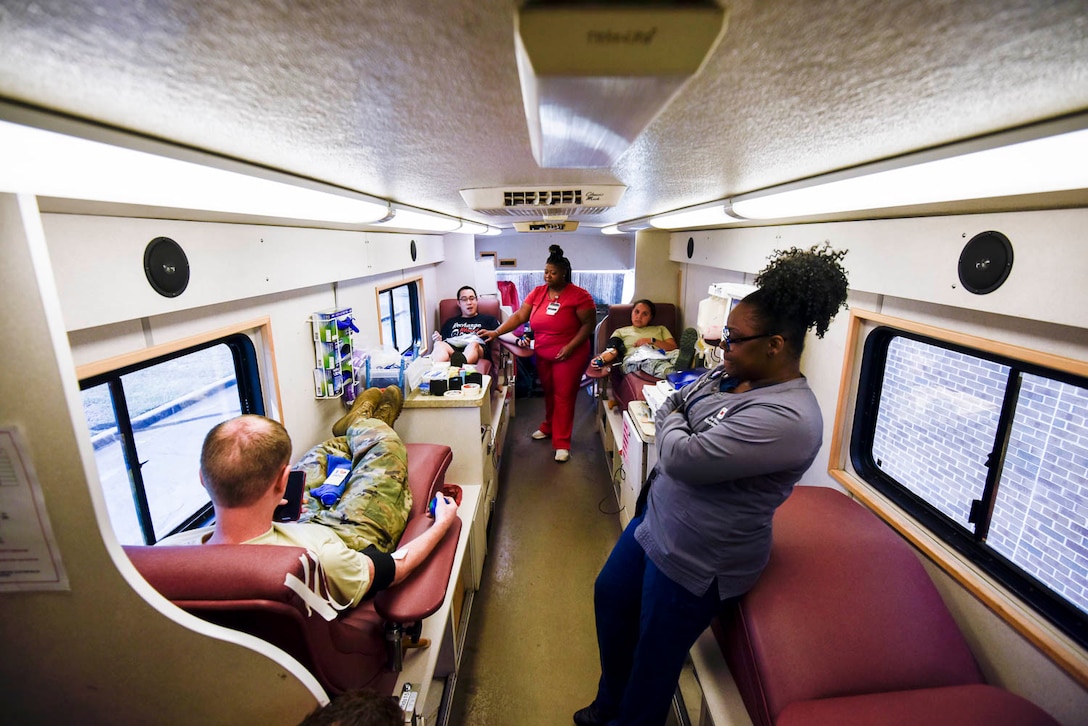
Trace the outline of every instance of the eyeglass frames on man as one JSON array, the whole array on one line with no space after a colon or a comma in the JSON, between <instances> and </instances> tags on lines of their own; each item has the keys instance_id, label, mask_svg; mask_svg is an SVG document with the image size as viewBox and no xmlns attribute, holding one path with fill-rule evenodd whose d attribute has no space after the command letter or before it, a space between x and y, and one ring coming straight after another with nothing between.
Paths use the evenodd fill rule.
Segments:
<instances>
[{"instance_id":1,"label":"eyeglass frames on man","mask_svg":"<svg viewBox=\"0 0 1088 726\"><path fill-rule=\"evenodd\" d=\"M460 297L457 299L461 302L468 302L477 301L477 297L473 296L468 296L464 297Z\"/></svg>"}]
</instances>

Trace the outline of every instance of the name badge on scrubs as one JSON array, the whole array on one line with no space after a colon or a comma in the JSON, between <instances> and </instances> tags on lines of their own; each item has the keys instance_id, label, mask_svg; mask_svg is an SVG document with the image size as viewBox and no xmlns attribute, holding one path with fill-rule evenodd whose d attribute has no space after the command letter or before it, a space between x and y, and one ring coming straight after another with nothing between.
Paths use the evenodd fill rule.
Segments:
<instances>
[{"instance_id":1,"label":"name badge on scrubs","mask_svg":"<svg viewBox=\"0 0 1088 726\"><path fill-rule=\"evenodd\" d=\"M557 300L550 302L546 309L546 315L555 315L560 308L560 304Z\"/></svg>"}]
</instances>

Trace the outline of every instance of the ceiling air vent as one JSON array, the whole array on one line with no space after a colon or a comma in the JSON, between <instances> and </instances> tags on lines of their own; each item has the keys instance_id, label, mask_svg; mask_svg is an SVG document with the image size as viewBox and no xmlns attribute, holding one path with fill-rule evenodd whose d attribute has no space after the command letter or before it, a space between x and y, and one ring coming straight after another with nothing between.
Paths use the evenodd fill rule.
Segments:
<instances>
[{"instance_id":1,"label":"ceiling air vent","mask_svg":"<svg viewBox=\"0 0 1088 726\"><path fill-rule=\"evenodd\" d=\"M481 188L460 190L461 196L472 210L491 216L539 218L560 216L564 217L583 216L601 214L616 205L626 189L623 185L579 185L575 186L536 186Z\"/></svg>"},{"instance_id":2,"label":"ceiling air vent","mask_svg":"<svg viewBox=\"0 0 1088 726\"><path fill-rule=\"evenodd\" d=\"M518 221L514 223L515 230L520 233L529 232L543 232L547 233L566 232L576 231L579 226L579 222L573 221L542 221L532 222Z\"/></svg>"}]
</instances>

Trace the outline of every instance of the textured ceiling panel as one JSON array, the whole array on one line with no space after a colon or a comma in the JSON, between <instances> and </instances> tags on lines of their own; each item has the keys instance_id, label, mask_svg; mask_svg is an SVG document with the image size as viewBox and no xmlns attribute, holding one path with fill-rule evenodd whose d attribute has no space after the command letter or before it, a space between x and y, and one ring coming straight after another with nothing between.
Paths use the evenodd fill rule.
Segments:
<instances>
[{"instance_id":1,"label":"textured ceiling panel","mask_svg":"<svg viewBox=\"0 0 1088 726\"><path fill-rule=\"evenodd\" d=\"M0 97L64 112L436 211L489 221L468 208L457 192L463 188L509 185L623 184L629 188L618 206L592 218L594 225L622 221L1082 110L1088 109L1088 7L1083 0L882 0L742 0L728 4L731 18L723 41L698 75L610 170L539 169L531 155L514 56L514 17L518 3L508 0L301 2L238 2L234 0L107 2L82 0L3 0L0 4Z\"/></svg>"}]
</instances>

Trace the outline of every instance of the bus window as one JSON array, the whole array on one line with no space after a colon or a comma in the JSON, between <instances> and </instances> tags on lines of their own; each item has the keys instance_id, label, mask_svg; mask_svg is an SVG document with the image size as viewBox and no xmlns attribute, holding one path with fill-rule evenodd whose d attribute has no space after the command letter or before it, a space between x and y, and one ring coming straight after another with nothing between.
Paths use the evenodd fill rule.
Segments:
<instances>
[{"instance_id":1,"label":"bus window","mask_svg":"<svg viewBox=\"0 0 1088 726\"><path fill-rule=\"evenodd\" d=\"M419 296L419 280L413 280L396 286L378 291L381 329L381 341L384 347L394 350L402 355L422 347L422 329Z\"/></svg>"},{"instance_id":2,"label":"bus window","mask_svg":"<svg viewBox=\"0 0 1088 726\"><path fill-rule=\"evenodd\" d=\"M856 471L927 527L1083 645L1088 644L1088 529L1084 525L1088 504L1088 380L1002 357L880 327L866 341L851 455Z\"/></svg>"},{"instance_id":3,"label":"bus window","mask_svg":"<svg viewBox=\"0 0 1088 726\"><path fill-rule=\"evenodd\" d=\"M633 292L634 276L632 270L622 271L596 271L582 272L575 270L572 273L572 283L587 290L597 303L603 305L621 304L629 300ZM543 271L510 271L496 270L496 279L513 282L518 292L519 300L524 301L527 295L536 287L543 284Z\"/></svg>"},{"instance_id":4,"label":"bus window","mask_svg":"<svg viewBox=\"0 0 1088 726\"><path fill-rule=\"evenodd\" d=\"M227 338L89 378L81 382L84 411L90 428L98 471L114 532L121 544L151 544L175 532L203 523L212 515L211 503L199 480L199 455L204 436L215 424L243 413L263 413L253 345L246 335L234 335Z\"/></svg>"}]
</instances>

